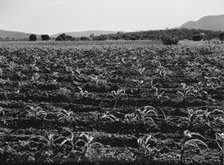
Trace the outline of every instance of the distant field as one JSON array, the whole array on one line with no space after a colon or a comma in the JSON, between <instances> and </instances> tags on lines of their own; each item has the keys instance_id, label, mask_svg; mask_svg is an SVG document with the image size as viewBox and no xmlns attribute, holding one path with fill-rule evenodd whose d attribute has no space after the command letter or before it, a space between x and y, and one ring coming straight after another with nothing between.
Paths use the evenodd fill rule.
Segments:
<instances>
[{"instance_id":1,"label":"distant field","mask_svg":"<svg viewBox=\"0 0 224 165\"><path fill-rule=\"evenodd\" d=\"M221 136L224 131L224 43L213 41L209 43L204 42L180 41L178 45L170 46L165 46L159 41L132 41L80 42L30 42L0 42L0 164L17 163L22 162L31 163L54 163L58 162L87 163L117 163L154 164L187 164L216 165L220 163L221 148L217 145L222 143Z\"/></svg>"},{"instance_id":2,"label":"distant field","mask_svg":"<svg viewBox=\"0 0 224 165\"><path fill-rule=\"evenodd\" d=\"M28 41L10 41L4 42L6 41L0 41L0 45L9 45L16 46L20 45L25 46L30 46L34 45L39 46L76 46L91 46L89 47L98 46L129 46L127 45L134 46L145 46L153 44L162 44L161 41L153 40L132 41L127 41L123 40L115 41L110 40L108 41L63 41L32 41L34 42Z\"/></svg>"},{"instance_id":3,"label":"distant field","mask_svg":"<svg viewBox=\"0 0 224 165\"><path fill-rule=\"evenodd\" d=\"M161 40L138 40L134 41L118 40L109 40L107 41L63 41L65 42L61 41L0 41L0 45L4 46L8 45L13 46L20 46L18 45L25 46L53 46L64 47L64 46L69 47L80 46L78 47L85 46L83 47L106 46L132 46L137 47L135 46L142 47L152 45L163 45ZM180 40L178 44L181 45L189 46L192 45L208 45L208 41L196 41L184 40ZM209 45L222 44L224 43L222 41L216 40L212 39L214 40L209 41Z\"/></svg>"}]
</instances>

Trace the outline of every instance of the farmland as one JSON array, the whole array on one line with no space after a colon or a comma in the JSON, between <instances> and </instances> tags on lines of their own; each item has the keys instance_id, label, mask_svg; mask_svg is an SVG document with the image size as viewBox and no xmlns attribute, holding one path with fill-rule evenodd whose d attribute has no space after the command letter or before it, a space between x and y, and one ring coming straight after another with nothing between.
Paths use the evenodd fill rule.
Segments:
<instances>
[{"instance_id":1,"label":"farmland","mask_svg":"<svg viewBox=\"0 0 224 165\"><path fill-rule=\"evenodd\" d=\"M223 162L224 152L224 43L182 42L177 45L165 46L158 42L144 41L107 41L105 42L0 42L0 162L3 164L23 162L34 163L50 163L61 162L84 163L129 163L140 164L144 163L153 164L199 164L216 165Z\"/></svg>"}]
</instances>

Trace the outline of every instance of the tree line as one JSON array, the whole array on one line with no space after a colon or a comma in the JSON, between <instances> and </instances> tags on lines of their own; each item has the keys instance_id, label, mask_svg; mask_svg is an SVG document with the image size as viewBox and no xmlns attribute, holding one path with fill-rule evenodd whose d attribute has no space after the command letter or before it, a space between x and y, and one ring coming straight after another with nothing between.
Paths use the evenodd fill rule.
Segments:
<instances>
[{"instance_id":1,"label":"tree line","mask_svg":"<svg viewBox=\"0 0 224 165\"><path fill-rule=\"evenodd\" d=\"M115 40L162 40L164 44L169 44L167 45L176 44L180 40L184 40L184 39L196 41L205 40L218 39L218 38L222 41L224 41L224 32L207 30L195 29L188 29L183 28L179 29L159 30L144 31L134 32L126 32L128 33L122 32L118 32L114 34L102 35L94 36L94 34L92 34L88 37L84 36L80 37L73 37L65 34L65 33L61 34L54 39L57 41L89 41L93 40L94 41ZM44 41L50 40L50 36L46 34L42 35L41 34L41 39ZM37 40L37 36L35 34L31 34L29 38L31 42L32 41L36 41Z\"/></svg>"}]
</instances>

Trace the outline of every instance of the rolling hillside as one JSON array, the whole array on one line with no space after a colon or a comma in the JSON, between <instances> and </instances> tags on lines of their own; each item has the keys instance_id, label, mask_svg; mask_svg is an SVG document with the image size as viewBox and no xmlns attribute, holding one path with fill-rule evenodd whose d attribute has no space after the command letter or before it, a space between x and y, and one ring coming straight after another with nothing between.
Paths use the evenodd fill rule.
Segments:
<instances>
[{"instance_id":1,"label":"rolling hillside","mask_svg":"<svg viewBox=\"0 0 224 165\"><path fill-rule=\"evenodd\" d=\"M224 14L222 15L215 15L202 17L202 18L196 21L191 21L187 22L180 26L182 27L179 28L195 29L211 30L216 31L224 31Z\"/></svg>"},{"instance_id":2,"label":"rolling hillside","mask_svg":"<svg viewBox=\"0 0 224 165\"><path fill-rule=\"evenodd\" d=\"M25 33L21 32L11 31L0 30L0 38L5 39L5 38L14 39L28 39L30 34L31 33Z\"/></svg>"}]
</instances>

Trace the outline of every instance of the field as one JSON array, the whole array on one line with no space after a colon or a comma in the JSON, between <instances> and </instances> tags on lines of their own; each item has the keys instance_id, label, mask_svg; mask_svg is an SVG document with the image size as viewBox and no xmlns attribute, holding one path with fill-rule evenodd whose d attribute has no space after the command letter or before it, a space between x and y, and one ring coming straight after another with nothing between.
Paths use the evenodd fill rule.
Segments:
<instances>
[{"instance_id":1,"label":"field","mask_svg":"<svg viewBox=\"0 0 224 165\"><path fill-rule=\"evenodd\" d=\"M172 46L164 46L160 42L144 41L107 41L105 42L0 42L0 160L0 164L19 163L73 163L122 163L145 164L191 164L212 165L223 164L224 150L224 43L185 42Z\"/></svg>"}]
</instances>

